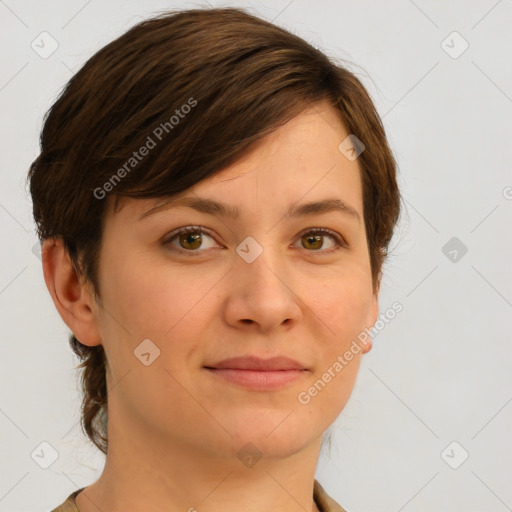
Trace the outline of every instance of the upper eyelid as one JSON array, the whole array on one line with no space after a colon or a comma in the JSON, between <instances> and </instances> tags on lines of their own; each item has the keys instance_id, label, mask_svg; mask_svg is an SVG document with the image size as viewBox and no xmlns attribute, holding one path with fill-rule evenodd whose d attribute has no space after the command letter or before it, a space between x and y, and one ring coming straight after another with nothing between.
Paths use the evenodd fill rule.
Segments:
<instances>
[{"instance_id":1,"label":"upper eyelid","mask_svg":"<svg viewBox=\"0 0 512 512\"><path fill-rule=\"evenodd\" d=\"M210 229L203 226L193 225L186 226L183 226L172 231L163 237L163 242L169 242L178 235L182 233L198 231L203 233L209 236L215 240L218 245L219 243L215 235ZM328 228L317 226L309 227L302 230L296 235L299 238L305 234L316 231L320 231L323 236L329 236L338 241L344 246L348 246L348 242L344 236L337 232ZM201 252L200 250L195 252Z\"/></svg>"}]
</instances>

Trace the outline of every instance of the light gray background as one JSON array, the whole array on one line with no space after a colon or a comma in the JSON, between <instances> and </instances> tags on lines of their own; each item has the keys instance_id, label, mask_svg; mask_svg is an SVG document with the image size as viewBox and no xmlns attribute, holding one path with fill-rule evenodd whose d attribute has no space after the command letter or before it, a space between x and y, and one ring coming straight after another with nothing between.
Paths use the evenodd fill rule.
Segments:
<instances>
[{"instance_id":1,"label":"light gray background","mask_svg":"<svg viewBox=\"0 0 512 512\"><path fill-rule=\"evenodd\" d=\"M372 351L363 358L360 374L349 403L335 424L332 451L322 450L317 477L331 495L350 512L401 511L500 512L512 509L511 469L512 459L511 313L512 309L511 248L512 187L511 158L512 70L512 1L314 1L210 2L212 6L238 5L294 31L332 56L348 59L362 68L352 68L366 85L380 113L399 164L399 180L406 206L393 243L380 298L381 312L398 300L404 310L376 336ZM0 205L2 260L0 267L1 347L0 427L1 437L0 511L47 511L61 503L74 489L91 484L100 474L105 458L80 434L77 360L67 345L68 330L55 309L43 280L40 258L32 251L36 239L25 181L29 165L37 155L42 118L66 82L92 54L139 21L162 9L208 5L174 1L0 1L1 39L0 105L1 109L1 184ZM58 459L47 469L42 469L30 455L45 440L58 451ZM30 46L43 30L49 32L60 46L44 60ZM456 254L441 250L453 236L466 246L469 252ZM452 58L464 42L451 32L456 31L470 46L459 57ZM457 470L447 465L459 463L465 450L470 456Z\"/></svg>"}]
</instances>

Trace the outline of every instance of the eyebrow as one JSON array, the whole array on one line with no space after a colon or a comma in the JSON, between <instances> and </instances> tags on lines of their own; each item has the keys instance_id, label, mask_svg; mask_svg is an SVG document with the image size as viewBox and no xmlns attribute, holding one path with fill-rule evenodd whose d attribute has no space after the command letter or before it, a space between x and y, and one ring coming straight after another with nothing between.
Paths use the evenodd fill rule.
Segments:
<instances>
[{"instance_id":1,"label":"eyebrow","mask_svg":"<svg viewBox=\"0 0 512 512\"><path fill-rule=\"evenodd\" d=\"M237 207L210 199L197 197L192 197L188 196L167 201L150 209L139 217L138 221L160 211L180 207L188 207L205 214L224 217L233 219L237 219L240 215L240 211ZM327 199L300 204L293 202L289 205L284 215L287 220L294 217L313 216L337 211L356 219L360 224L361 220L359 213L351 206L344 201L338 198L327 198Z\"/></svg>"}]
</instances>

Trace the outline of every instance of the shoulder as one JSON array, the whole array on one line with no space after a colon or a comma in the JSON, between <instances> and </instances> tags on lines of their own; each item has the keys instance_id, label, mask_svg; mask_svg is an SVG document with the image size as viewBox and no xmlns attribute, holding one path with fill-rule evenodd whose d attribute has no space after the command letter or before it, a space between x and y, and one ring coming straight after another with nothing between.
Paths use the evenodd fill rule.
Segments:
<instances>
[{"instance_id":1,"label":"shoulder","mask_svg":"<svg viewBox=\"0 0 512 512\"><path fill-rule=\"evenodd\" d=\"M335 500L331 498L323 488L319 482L315 478L314 483L314 500L320 512L348 512L338 504Z\"/></svg>"},{"instance_id":2,"label":"shoulder","mask_svg":"<svg viewBox=\"0 0 512 512\"><path fill-rule=\"evenodd\" d=\"M79 512L78 508L77 508L75 500L78 493L82 491L85 488L80 488L69 495L67 499L60 505L49 512Z\"/></svg>"},{"instance_id":3,"label":"shoulder","mask_svg":"<svg viewBox=\"0 0 512 512\"><path fill-rule=\"evenodd\" d=\"M320 512L348 512L340 506L337 502L330 497L317 480L314 480L314 500ZM51 512L79 512L75 502L76 496L85 488L80 488L69 495L67 499L60 505L52 510Z\"/></svg>"}]
</instances>

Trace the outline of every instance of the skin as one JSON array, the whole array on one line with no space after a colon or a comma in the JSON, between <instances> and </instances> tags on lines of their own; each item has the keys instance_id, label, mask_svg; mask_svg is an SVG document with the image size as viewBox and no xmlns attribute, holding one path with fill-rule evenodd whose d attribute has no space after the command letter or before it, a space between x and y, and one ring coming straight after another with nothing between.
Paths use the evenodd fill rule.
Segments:
<instances>
[{"instance_id":1,"label":"skin","mask_svg":"<svg viewBox=\"0 0 512 512\"><path fill-rule=\"evenodd\" d=\"M323 434L345 407L355 383L362 355L371 349L371 341L306 405L298 403L298 393L308 389L349 347L360 332L374 325L378 316L378 290L373 290L364 221L359 161L349 161L337 147L349 134L334 110L321 103L299 115L257 144L245 157L181 195L205 197L237 206L242 212L237 220L209 215L184 207L162 210L138 221L138 217L163 199L123 199L116 214L110 202L105 222L99 269L101 297L95 301L90 286L77 276L60 241L46 241L42 249L45 281L61 317L84 345L103 345L107 355L108 427L109 448L104 471L98 480L79 494L76 502L81 512L141 510L150 511L250 511L278 511L317 510L313 500L313 484ZM247 354L269 357L285 354L308 367L300 379L273 391L256 391L228 383L204 369L205 364ZM287 219L282 216L289 202L305 202L337 196L358 211L361 220L337 211L311 216ZM175 230L190 225L207 227L212 233L191 244L184 235L165 245L161 241ZM146 367L133 353L144 339L150 339L160 349L160 356ZM251 264L241 258L235 249L250 235L264 250ZM252 468L242 463L236 453L250 441L263 456ZM306 228L326 228L340 234L349 246L336 249L336 240L325 234L315 243ZM170 247L184 251L183 256L172 252Z\"/></svg>"}]
</instances>

